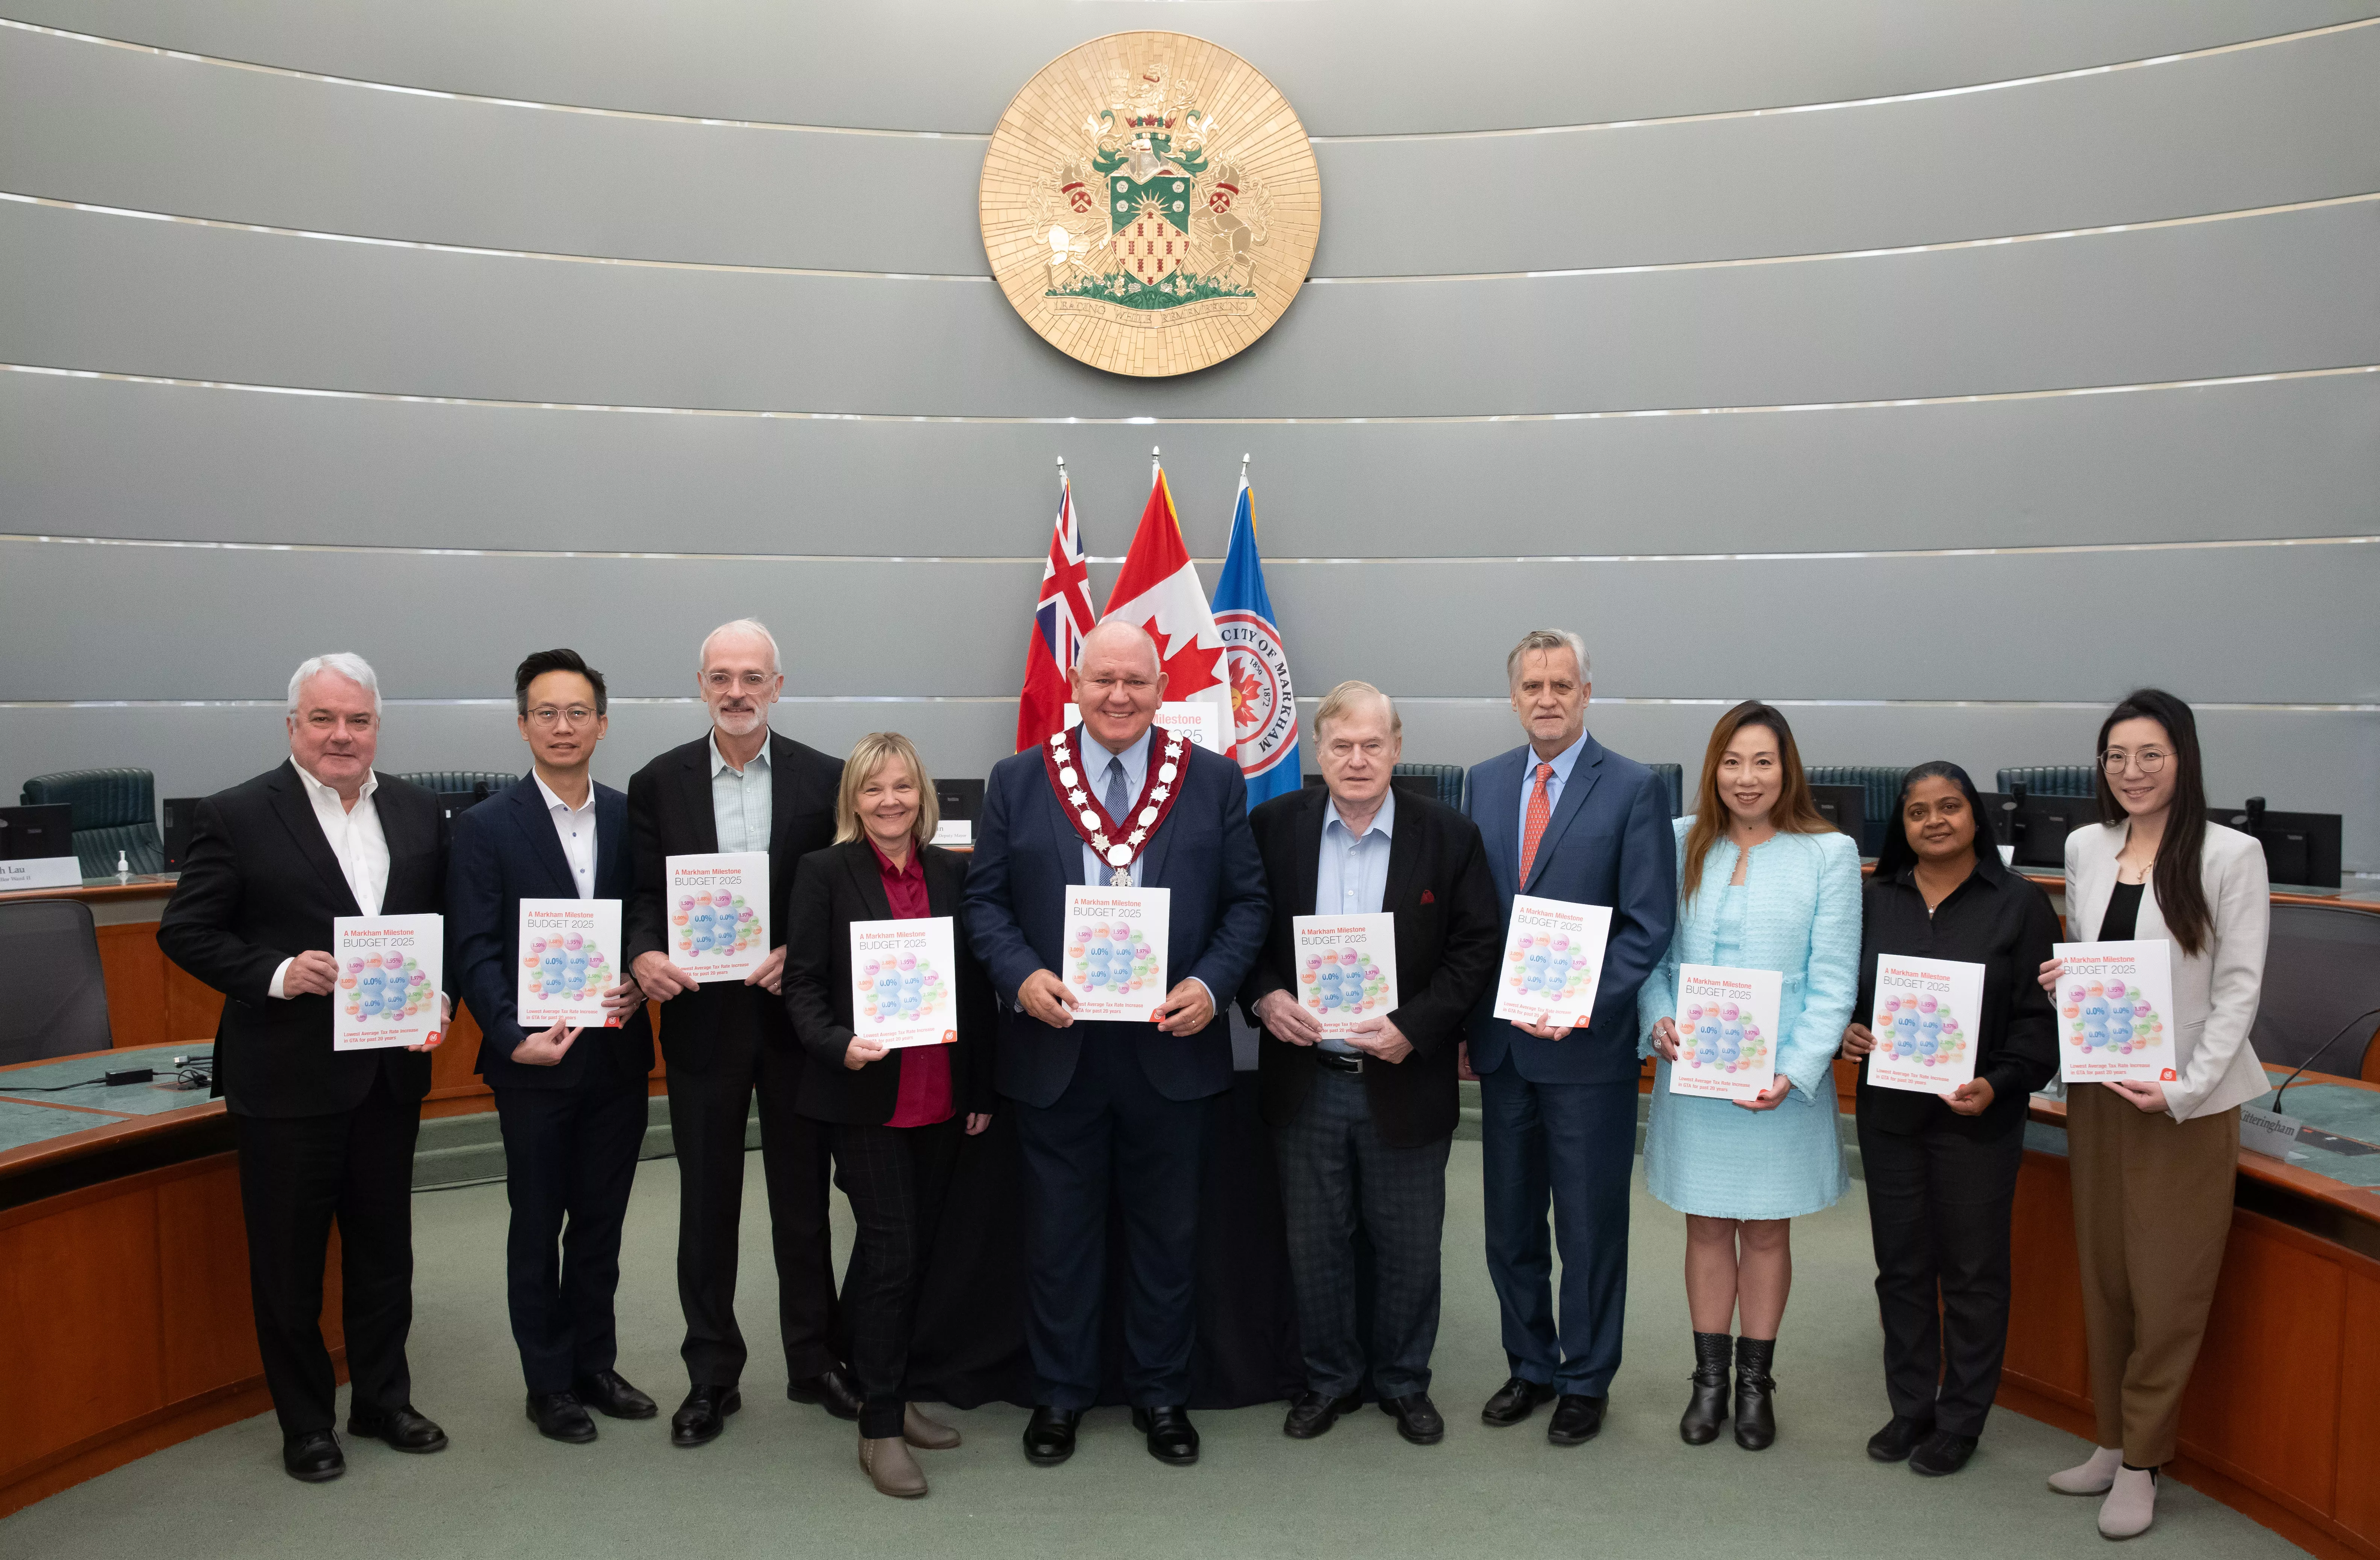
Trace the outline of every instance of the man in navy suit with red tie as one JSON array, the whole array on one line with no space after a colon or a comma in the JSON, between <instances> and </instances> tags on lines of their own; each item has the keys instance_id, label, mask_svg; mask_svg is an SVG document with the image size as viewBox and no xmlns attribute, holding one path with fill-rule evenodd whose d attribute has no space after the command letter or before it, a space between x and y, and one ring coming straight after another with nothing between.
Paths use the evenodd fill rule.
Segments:
<instances>
[{"instance_id":1,"label":"man in navy suit with red tie","mask_svg":"<svg viewBox=\"0 0 2380 1560\"><path fill-rule=\"evenodd\" d=\"M1155 642L1138 627L1111 620L1085 636L1070 680L1084 725L999 763L990 777L965 895L972 943L1010 1015L995 1064L998 1091L1015 1102L1024 1156L1029 1300L1028 1342L1037 1374L1036 1406L1023 1440L1028 1460L1047 1467L1072 1456L1080 1417L1098 1398L1111 1180L1123 1209L1133 1276L1124 1321L1127 1392L1152 1456L1175 1465L1196 1462L1199 1442L1185 1411L1193 1336L1199 1162L1207 1100L1231 1089L1231 1043L1216 1008L1238 992L1269 924L1263 870L1246 817L1245 779L1234 762L1152 727L1165 683ZM1071 884L1168 890L1167 989L1150 1022L1077 1020L1077 1000L1061 979L1066 890Z\"/></svg>"},{"instance_id":2,"label":"man in navy suit with red tie","mask_svg":"<svg viewBox=\"0 0 2380 1560\"><path fill-rule=\"evenodd\" d=\"M1548 1399L1557 1400L1547 1435L1555 1445L1579 1445L1597 1433L1621 1356L1638 1073L1636 1001L1639 988L1668 948L1676 915L1676 847L1665 787L1647 767L1603 748L1585 728L1591 667L1580 637L1564 630L1532 630L1507 657L1511 699L1530 741L1471 770L1465 808L1482 832L1507 931L1514 895L1611 908L1608 944L1589 1023L1582 1029L1519 1025L1491 1017L1493 990L1474 1013L1467 1040L1470 1065L1482 1082L1486 1247L1512 1377L1481 1411L1489 1426L1514 1426ZM1559 1313L1552 1290L1548 1208L1563 1262Z\"/></svg>"}]
</instances>

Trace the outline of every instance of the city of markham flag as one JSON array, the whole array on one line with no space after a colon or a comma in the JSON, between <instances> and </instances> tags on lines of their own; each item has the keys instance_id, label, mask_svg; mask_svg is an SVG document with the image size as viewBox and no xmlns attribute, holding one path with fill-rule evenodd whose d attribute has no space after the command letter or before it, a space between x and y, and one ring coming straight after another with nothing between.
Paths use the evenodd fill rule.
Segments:
<instances>
[{"instance_id":1,"label":"city of markham flag","mask_svg":"<svg viewBox=\"0 0 2380 1560\"><path fill-rule=\"evenodd\" d=\"M1223 756L1234 758L1234 721L1226 667L1225 647L1181 534L1177 513L1160 466L1154 469L1150 495L1102 618L1117 618L1144 628L1157 642L1166 680L1164 701L1209 703L1217 710L1217 727L1224 736Z\"/></svg>"},{"instance_id":2,"label":"city of markham flag","mask_svg":"<svg viewBox=\"0 0 2380 1560\"><path fill-rule=\"evenodd\" d=\"M1213 600L1214 617L1227 648L1226 668L1234 719L1233 734L1251 806L1301 786L1298 717L1286 652L1273 615L1257 546L1248 485L1244 470L1236 500L1229 549Z\"/></svg>"},{"instance_id":3,"label":"city of markham flag","mask_svg":"<svg viewBox=\"0 0 2380 1560\"><path fill-rule=\"evenodd\" d=\"M1075 664L1080 640L1095 622L1087 583L1087 572L1069 481L1061 467L1062 499L1047 553L1020 700L1015 750L1036 747L1062 729L1063 710L1073 698L1066 676Z\"/></svg>"}]
</instances>

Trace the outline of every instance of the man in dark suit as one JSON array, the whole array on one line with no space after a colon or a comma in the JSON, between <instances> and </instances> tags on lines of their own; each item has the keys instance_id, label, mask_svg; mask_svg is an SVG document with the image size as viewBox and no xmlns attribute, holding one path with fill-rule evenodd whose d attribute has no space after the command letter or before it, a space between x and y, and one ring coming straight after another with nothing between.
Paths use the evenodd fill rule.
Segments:
<instances>
[{"instance_id":1,"label":"man in dark suit","mask_svg":"<svg viewBox=\"0 0 2380 1560\"><path fill-rule=\"evenodd\" d=\"M1648 768L1603 748L1585 730L1590 668L1583 641L1566 630L1532 630L1507 658L1512 701L1530 741L1470 771L1466 809L1481 831L1506 923L1515 894L1612 908L1596 1004L1585 1030L1514 1024L1489 1017L1492 1000L1482 1000L1469 1026L1469 1062L1483 1084L1483 1187L1488 1268L1499 1297L1512 1379L1484 1407L1481 1418L1493 1427L1518 1424L1548 1399L1559 1399L1547 1433L1554 1444L1578 1445L1597 1433L1621 1356L1638 1073L1636 1001L1640 986L1666 952L1676 916L1675 845L1665 789ZM1563 1265L1559 1321L1550 1286L1549 1203Z\"/></svg>"},{"instance_id":2,"label":"man in dark suit","mask_svg":"<svg viewBox=\"0 0 2380 1560\"><path fill-rule=\"evenodd\" d=\"M1081 1414L1098 1399L1111 1180L1123 1209L1133 1276L1124 1324L1127 1391L1151 1454L1172 1464L1196 1462L1198 1442L1185 1409L1192 1344L1200 1151L1206 1100L1231 1088L1232 1061L1227 1027L1214 1024L1218 1000L1237 993L1268 925L1263 873L1245 815L1245 782L1232 762L1151 730L1165 682L1155 644L1138 627L1110 621L1085 635L1070 681L1085 724L1061 738L1071 762L1057 770L1069 799L1054 791L1039 748L1002 760L990 777L965 893L970 937L1001 1001L1015 1005L995 1062L999 1092L1016 1102L1025 1164L1030 1344L1038 1400L1023 1439L1028 1459L1045 1467L1071 1456ZM1151 1022L1075 1021L1076 999L1059 977L1068 884L1170 889L1167 962L1172 982ZM1099 817L1096 848L1075 826L1084 812Z\"/></svg>"},{"instance_id":3,"label":"man in dark suit","mask_svg":"<svg viewBox=\"0 0 2380 1560\"><path fill-rule=\"evenodd\" d=\"M1312 1439L1360 1404L1366 1381L1409 1443L1437 1444L1445 1426L1427 1392L1439 1319L1446 1166L1458 1112L1457 1053L1469 1012L1495 977L1501 920L1479 830L1463 814L1427 797L1394 794L1390 776L1402 751L1401 719L1388 698L1367 683L1344 682L1327 694L1314 718L1314 741L1326 785L1271 798L1249 818L1273 894L1270 932L1244 988L1251 1016L1265 1030L1258 1047L1263 1115L1275 1132L1308 1389L1293 1402L1282 1428L1293 1438ZM1324 1039L1318 1016L1301 1002L1296 917L1387 913L1393 915L1397 1007L1359 1024L1352 1039ZM1359 1270L1354 1236L1359 1220L1372 1249L1370 1349L1357 1334Z\"/></svg>"},{"instance_id":4,"label":"man in dark suit","mask_svg":"<svg viewBox=\"0 0 2380 1560\"><path fill-rule=\"evenodd\" d=\"M547 1438L579 1444L597 1439L589 1408L619 1420L652 1418L657 1405L617 1373L614 1306L621 1234L645 1128L653 1043L642 997L630 977L603 993L608 1025L591 1030L560 1023L531 1032L516 1020L519 906L523 898L625 900L630 881L625 796L591 781L589 764L608 725L605 680L573 650L535 652L516 671L517 725L535 759L530 775L455 821L446 922L455 983L483 1031L477 1066L494 1092L504 1146L511 1219L507 1245L507 1295L511 1324L527 1382L528 1416Z\"/></svg>"},{"instance_id":5,"label":"man in dark suit","mask_svg":"<svg viewBox=\"0 0 2380 1560\"><path fill-rule=\"evenodd\" d=\"M783 944L740 983L700 984L670 961L665 859L672 855L767 852L771 935L783 937L795 863L833 840L840 762L770 731L767 713L784 683L774 640L759 622L742 618L711 631L700 652L698 683L712 720L706 737L659 755L631 778L627 798L634 883L624 914L624 944L638 987L665 1005L660 1031L680 1183L678 1284L687 1330L682 1351L692 1384L671 1426L674 1444L692 1447L714 1440L740 1404L739 1383L747 1351L734 1311L747 1123L757 1093L790 1397L856 1421L861 1404L836 1349L836 1309L828 1222L829 1153L821 1127L795 1109L805 1058L782 1000Z\"/></svg>"},{"instance_id":6,"label":"man in dark suit","mask_svg":"<svg viewBox=\"0 0 2380 1560\"><path fill-rule=\"evenodd\" d=\"M352 1387L347 1431L414 1454L443 1449L445 1432L412 1408L406 1345L411 1316L410 1174L421 1102L431 1083L426 1049L333 1050L334 919L344 916L434 914L443 909L448 829L433 794L372 770L381 714L376 675L359 656L341 652L305 661L288 685L289 761L198 804L188 855L157 932L166 957L226 997L216 1038L214 1091L225 1099L237 1138L253 1305L263 1369L284 1434L285 1469L306 1482L336 1478L346 1468L335 1434L335 1377L319 1326L329 1231L334 1217L341 1234L345 1344Z\"/></svg>"}]
</instances>

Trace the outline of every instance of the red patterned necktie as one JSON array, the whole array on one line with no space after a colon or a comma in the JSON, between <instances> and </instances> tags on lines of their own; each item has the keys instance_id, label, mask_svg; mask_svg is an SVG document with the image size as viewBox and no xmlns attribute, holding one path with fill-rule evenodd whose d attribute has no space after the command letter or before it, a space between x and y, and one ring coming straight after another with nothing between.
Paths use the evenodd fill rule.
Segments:
<instances>
[{"instance_id":1,"label":"red patterned necktie","mask_svg":"<svg viewBox=\"0 0 2380 1560\"><path fill-rule=\"evenodd\" d=\"M1554 772L1551 763L1540 762L1536 767L1536 782L1528 805L1522 845L1518 884L1524 886L1528 883L1536 854L1550 818L1549 780Z\"/></svg>"}]
</instances>

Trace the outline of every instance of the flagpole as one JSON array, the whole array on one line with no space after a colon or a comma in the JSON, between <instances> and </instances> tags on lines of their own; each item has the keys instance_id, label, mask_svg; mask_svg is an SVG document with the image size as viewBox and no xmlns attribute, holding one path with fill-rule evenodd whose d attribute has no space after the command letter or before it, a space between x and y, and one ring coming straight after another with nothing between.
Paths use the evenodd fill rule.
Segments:
<instances>
[{"instance_id":1,"label":"flagpole","mask_svg":"<svg viewBox=\"0 0 2380 1560\"><path fill-rule=\"evenodd\" d=\"M1160 446L1152 445L1152 486L1156 483L1161 469L1161 463L1160 457Z\"/></svg>"}]
</instances>

